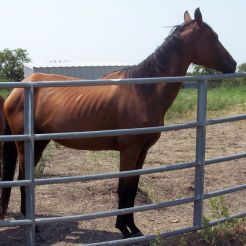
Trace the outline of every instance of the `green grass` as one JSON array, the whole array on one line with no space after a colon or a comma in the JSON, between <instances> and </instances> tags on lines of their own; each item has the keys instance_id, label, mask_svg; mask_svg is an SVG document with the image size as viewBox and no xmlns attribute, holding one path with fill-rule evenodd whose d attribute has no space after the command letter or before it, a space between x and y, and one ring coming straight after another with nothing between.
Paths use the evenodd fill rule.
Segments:
<instances>
[{"instance_id":1,"label":"green grass","mask_svg":"<svg viewBox=\"0 0 246 246\"><path fill-rule=\"evenodd\" d=\"M44 171L47 165L53 160L54 156L53 154L55 150L56 147L57 149L57 146L55 142L51 141L48 145L44 151L42 156L35 169L35 178L42 178L44 174Z\"/></svg>"},{"instance_id":2,"label":"green grass","mask_svg":"<svg viewBox=\"0 0 246 246\"><path fill-rule=\"evenodd\" d=\"M162 238L158 232L156 238L151 242L151 246L191 246L224 246L228 245L239 246L246 246L246 218L228 220L223 223L219 224L215 226L209 226L209 221L230 217L229 210L225 202L224 196L220 196L209 199L210 217L203 217L204 229L194 232L171 238Z\"/></svg>"},{"instance_id":3,"label":"green grass","mask_svg":"<svg viewBox=\"0 0 246 246\"><path fill-rule=\"evenodd\" d=\"M207 107L209 111L217 111L227 109L235 105L242 105L246 106L246 86L240 86L242 87L222 88L224 87L217 89L212 89L208 91L208 103Z\"/></svg>"},{"instance_id":4,"label":"green grass","mask_svg":"<svg viewBox=\"0 0 246 246\"><path fill-rule=\"evenodd\" d=\"M235 108L241 112L246 112L246 86L241 86L237 87L225 87L210 89L208 89L207 100L207 113L208 117L213 116L219 114L222 116L226 111L235 111ZM190 120L195 117L197 100L197 89L182 89L174 102L172 106L167 113L165 117L165 120L172 123L177 121L177 119L186 119Z\"/></svg>"},{"instance_id":5,"label":"green grass","mask_svg":"<svg viewBox=\"0 0 246 246\"><path fill-rule=\"evenodd\" d=\"M165 120L170 121L175 120L175 119L184 117L186 114L192 111L195 111L196 107L197 93L195 89L182 89L178 95L170 109L168 111L165 117Z\"/></svg>"},{"instance_id":6,"label":"green grass","mask_svg":"<svg viewBox=\"0 0 246 246\"><path fill-rule=\"evenodd\" d=\"M0 89L0 95L5 99L6 99L10 92L10 90L8 89Z\"/></svg>"}]
</instances>

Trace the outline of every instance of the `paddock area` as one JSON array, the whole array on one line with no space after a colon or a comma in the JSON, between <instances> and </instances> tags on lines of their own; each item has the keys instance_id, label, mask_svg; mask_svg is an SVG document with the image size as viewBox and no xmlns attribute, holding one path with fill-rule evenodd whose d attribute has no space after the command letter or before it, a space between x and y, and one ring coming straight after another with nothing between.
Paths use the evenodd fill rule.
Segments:
<instances>
[{"instance_id":1,"label":"paddock area","mask_svg":"<svg viewBox=\"0 0 246 246\"><path fill-rule=\"evenodd\" d=\"M36 186L36 217L71 215L117 209L117 179L42 186ZM114 171L118 171L118 153L112 151L104 152L78 151L70 149L51 143L42 161L46 165L42 177L78 175ZM89 221L44 225L40 226L40 236L36 245L74 245L80 243L84 244L117 239L123 237L114 226L115 222L115 217L109 217ZM193 195L194 191L194 168L182 170L141 176L139 188L135 205L140 205L175 199ZM190 161L194 159L195 155L196 129L191 129L182 130L162 133L161 138L151 149L144 165L145 168ZM246 151L246 127L245 120L236 122L210 126L207 127L206 159L235 154ZM168 231L192 225L193 203L155 210L135 214L136 220L145 234ZM218 190L246 183L246 173L245 158L228 162L206 166L205 177L205 192ZM15 228L0 228L0 245L24 245L25 239L25 232L23 228L17 227ZM246 205L246 190L225 195L226 203L229 208L231 215L235 213L244 212ZM19 188L13 188L7 220L21 218L19 210L20 198ZM208 200L205 200L205 214L209 214Z\"/></svg>"}]
</instances>

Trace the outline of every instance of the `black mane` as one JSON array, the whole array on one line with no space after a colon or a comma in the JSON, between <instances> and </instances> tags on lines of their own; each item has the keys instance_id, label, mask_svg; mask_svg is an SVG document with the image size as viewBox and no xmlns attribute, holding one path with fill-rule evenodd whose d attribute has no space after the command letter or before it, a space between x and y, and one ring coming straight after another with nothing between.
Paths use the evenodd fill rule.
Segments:
<instances>
[{"instance_id":1,"label":"black mane","mask_svg":"<svg viewBox=\"0 0 246 246\"><path fill-rule=\"evenodd\" d=\"M172 29L169 35L165 40L162 45L155 50L152 54L143 61L137 65L127 67L120 71L125 73L125 78L134 78L155 77L162 76L163 72L167 71L173 54L177 54L177 55L181 54L182 48L182 42L180 37L180 33L188 26L194 21L176 26Z\"/></svg>"}]
</instances>

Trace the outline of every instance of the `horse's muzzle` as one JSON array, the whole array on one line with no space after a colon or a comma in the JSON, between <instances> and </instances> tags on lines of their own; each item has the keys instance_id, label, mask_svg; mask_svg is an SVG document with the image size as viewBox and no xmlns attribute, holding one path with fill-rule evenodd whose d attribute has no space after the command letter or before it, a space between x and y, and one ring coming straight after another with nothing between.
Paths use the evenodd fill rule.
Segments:
<instances>
[{"instance_id":1,"label":"horse's muzzle","mask_svg":"<svg viewBox=\"0 0 246 246\"><path fill-rule=\"evenodd\" d=\"M232 62L225 62L223 65L222 73L226 74L231 73L235 73L237 66L237 62L234 60L230 61Z\"/></svg>"}]
</instances>

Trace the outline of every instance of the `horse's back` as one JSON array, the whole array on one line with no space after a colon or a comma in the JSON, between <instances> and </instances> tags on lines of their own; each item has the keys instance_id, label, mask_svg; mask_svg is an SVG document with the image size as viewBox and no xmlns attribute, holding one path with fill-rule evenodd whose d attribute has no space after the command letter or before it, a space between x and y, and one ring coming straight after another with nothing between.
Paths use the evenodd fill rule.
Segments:
<instances>
[{"instance_id":1,"label":"horse's back","mask_svg":"<svg viewBox=\"0 0 246 246\"><path fill-rule=\"evenodd\" d=\"M116 124L117 124L115 116L118 108L116 104L119 98L116 94L117 86L79 86L77 87L45 87L35 88L34 95L35 119L35 127L36 131L44 133L53 132L84 131L89 130L112 129L117 128ZM23 133L24 123L24 88L16 88L11 93L7 99L3 109L11 129L14 134L19 134ZM33 74L23 80L23 82L49 81L78 80L77 78L59 75L45 74Z\"/></svg>"},{"instance_id":2,"label":"horse's back","mask_svg":"<svg viewBox=\"0 0 246 246\"><path fill-rule=\"evenodd\" d=\"M24 88L15 88L10 94L6 100L6 101L3 108L4 114L6 117L11 127L12 131L16 134L20 134L23 132L24 118ZM78 80L78 78L71 77L60 75L55 74L33 73L21 81L24 82L32 82L53 81L57 81L74 80ZM42 90L44 88L35 88L35 94L38 90Z\"/></svg>"},{"instance_id":3,"label":"horse's back","mask_svg":"<svg viewBox=\"0 0 246 246\"><path fill-rule=\"evenodd\" d=\"M55 74L36 73L34 73L30 75L22 80L22 82L34 82L41 81L39 82L46 81L56 81L79 80L79 78L78 78L67 76Z\"/></svg>"}]
</instances>

